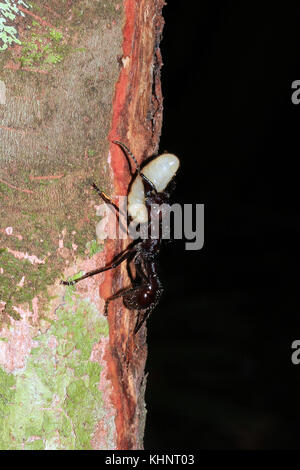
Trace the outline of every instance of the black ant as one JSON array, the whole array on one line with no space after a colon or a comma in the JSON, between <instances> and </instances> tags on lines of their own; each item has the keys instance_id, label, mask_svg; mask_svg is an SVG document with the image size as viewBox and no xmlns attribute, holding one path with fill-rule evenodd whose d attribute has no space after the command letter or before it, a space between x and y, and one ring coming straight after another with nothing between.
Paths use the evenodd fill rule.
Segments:
<instances>
[{"instance_id":1,"label":"black ant","mask_svg":"<svg viewBox=\"0 0 300 470\"><path fill-rule=\"evenodd\" d=\"M123 251L117 255L109 265L89 272L74 281L60 281L65 285L72 285L86 278L115 268L126 260L132 286L121 290L107 299L105 303L104 315L107 316L109 302L122 296L125 307L131 310L139 310L134 332L136 334L159 302L163 289L157 273L157 260L162 240L161 229L158 238L144 238L140 236L135 240ZM127 208L129 216L136 225L143 224L151 225L151 207L169 203L169 193L167 188L174 177L179 166L179 160L175 155L166 153L158 156L145 163L142 170L134 156L125 144L118 141L112 141L117 144L131 157L135 164L137 172L129 187ZM102 199L116 210L118 216L124 215L117 205L102 191L93 183L93 187ZM135 268L135 277L131 274L130 265L133 261ZM159 219L161 224L161 213Z\"/></svg>"}]
</instances>

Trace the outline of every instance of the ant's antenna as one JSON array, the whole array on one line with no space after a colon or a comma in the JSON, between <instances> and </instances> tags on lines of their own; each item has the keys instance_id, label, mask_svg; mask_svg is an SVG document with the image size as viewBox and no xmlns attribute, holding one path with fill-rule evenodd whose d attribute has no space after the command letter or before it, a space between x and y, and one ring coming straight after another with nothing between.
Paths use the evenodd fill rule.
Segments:
<instances>
[{"instance_id":1,"label":"ant's antenna","mask_svg":"<svg viewBox=\"0 0 300 470\"><path fill-rule=\"evenodd\" d=\"M155 186L141 171L140 165L138 163L135 157L126 145L119 141L115 140L113 140L113 143L115 143L122 147L131 157L133 160L136 166L138 174L141 176L144 181L146 181L151 188L156 194L157 192Z\"/></svg>"},{"instance_id":2,"label":"ant's antenna","mask_svg":"<svg viewBox=\"0 0 300 470\"><path fill-rule=\"evenodd\" d=\"M126 145L119 141L115 140L113 140L113 143L115 143L119 145L130 155L136 166L137 170L140 175L141 171L141 170L139 165L135 157Z\"/></svg>"}]
</instances>

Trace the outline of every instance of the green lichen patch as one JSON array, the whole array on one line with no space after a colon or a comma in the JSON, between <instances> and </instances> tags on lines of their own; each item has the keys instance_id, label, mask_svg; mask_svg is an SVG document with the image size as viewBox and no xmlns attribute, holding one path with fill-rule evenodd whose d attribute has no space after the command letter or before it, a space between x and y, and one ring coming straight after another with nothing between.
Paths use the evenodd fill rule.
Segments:
<instances>
[{"instance_id":1,"label":"green lichen patch","mask_svg":"<svg viewBox=\"0 0 300 470\"><path fill-rule=\"evenodd\" d=\"M103 251L103 244L100 244L97 240L93 240L89 242L86 245L87 248L89 253L89 257L92 258L95 254Z\"/></svg>"},{"instance_id":2,"label":"green lichen patch","mask_svg":"<svg viewBox=\"0 0 300 470\"><path fill-rule=\"evenodd\" d=\"M74 300L72 300L76 297L73 297L76 291L76 289L75 284L66 286L65 297L65 301L70 305L74 305ZM80 273L77 273L68 279L69 282L74 281L77 279L78 279L85 273L81 272L78 272Z\"/></svg>"},{"instance_id":3,"label":"green lichen patch","mask_svg":"<svg viewBox=\"0 0 300 470\"><path fill-rule=\"evenodd\" d=\"M64 40L63 34L58 30L42 25L36 21L32 21L32 25L27 27L24 31L21 44L22 46L20 55L15 57L16 61L20 62L22 67L38 67L47 70L50 65L54 65L60 63L69 51L69 47L66 40Z\"/></svg>"},{"instance_id":4,"label":"green lichen patch","mask_svg":"<svg viewBox=\"0 0 300 470\"><path fill-rule=\"evenodd\" d=\"M45 449L43 440L39 439L36 439L31 442L27 442L24 447L25 450L43 450Z\"/></svg>"},{"instance_id":5,"label":"green lichen patch","mask_svg":"<svg viewBox=\"0 0 300 470\"><path fill-rule=\"evenodd\" d=\"M82 450L91 449L91 441L98 421L103 417L101 392L99 390L101 367L97 362L90 361L93 345L109 333L106 319L100 318L96 307L89 302L83 300L75 293L71 304L67 302L57 310L57 321L48 329L47 333L38 335L34 338L36 346L31 352L24 371L11 375L0 368L0 449L72 449Z\"/></svg>"},{"instance_id":6,"label":"green lichen patch","mask_svg":"<svg viewBox=\"0 0 300 470\"><path fill-rule=\"evenodd\" d=\"M6 50L10 46L17 44L21 44L21 41L17 38L18 33L16 28L13 22L19 15L24 17L24 13L19 9L19 5L20 5L26 8L30 8L28 4L22 0L18 0L14 2L10 0L3 0L0 4L0 52Z\"/></svg>"},{"instance_id":7,"label":"green lichen patch","mask_svg":"<svg viewBox=\"0 0 300 470\"><path fill-rule=\"evenodd\" d=\"M21 239L14 237L9 237L0 231L0 267L3 271L0 275L0 301L6 302L5 312L17 320L19 316L12 307L26 303L31 307L33 298L38 295L41 310L45 302L49 300L48 287L61 277L66 266L66 258L71 259L77 257L91 257L104 248L94 240L95 232L95 227L98 220L94 206L90 201L93 195L88 184L82 185L78 183L70 185L65 181L42 181L35 184L40 190L39 196L23 199L21 194L4 185L0 185L0 200L6 198L6 206L0 204L0 212L1 228L13 225L13 233L22 235ZM36 256L43 263L33 264L26 259L17 259L6 247L18 252ZM75 205L76 195L83 199L81 204ZM65 200L63 208L60 202L66 198L66 186L69 199ZM63 248L59 249L59 242L63 241ZM24 276L24 282L22 286L18 285Z\"/></svg>"},{"instance_id":8,"label":"green lichen patch","mask_svg":"<svg viewBox=\"0 0 300 470\"><path fill-rule=\"evenodd\" d=\"M13 399L15 395L15 388L16 380L14 376L6 373L0 368L0 417L1 415L0 423L0 427L1 425L1 421L5 415L5 411L6 407Z\"/></svg>"},{"instance_id":9,"label":"green lichen patch","mask_svg":"<svg viewBox=\"0 0 300 470\"><path fill-rule=\"evenodd\" d=\"M13 308L14 305L28 303L32 309L32 301L33 297L45 291L45 285L50 284L56 279L58 273L54 271L47 261L45 264L32 264L26 259L21 260L16 258L6 250L0 250L0 265L4 271L0 278L1 279L0 288L0 300L6 302L5 312L14 318L19 320L19 316ZM25 276L24 286L18 285L20 282L23 276ZM15 288L11 289L14 284Z\"/></svg>"},{"instance_id":10,"label":"green lichen patch","mask_svg":"<svg viewBox=\"0 0 300 470\"><path fill-rule=\"evenodd\" d=\"M62 20L64 16L63 11L65 7L66 15L73 17L70 14L69 5L54 5L60 12L60 14L50 14L50 19L53 27L47 26L47 22L49 15L49 11L44 5L40 5L36 2L32 2L28 4L20 0L17 3L32 9L32 11L38 13L37 20L27 16L26 21L22 26L18 34L14 21L18 15L25 16L23 12L18 9L18 6L9 0L6 0L6 4L0 2L0 51L5 51L10 46L17 44L22 46L20 50L11 50L11 56L14 61L27 69L33 68L38 68L45 71L51 70L51 66L56 65L63 61L64 57L71 52L86 52L85 48L76 48L72 47L69 41L74 27L78 28L78 21L68 23L68 28L66 28ZM78 2L78 7L74 7L74 18L77 18L78 11L82 12L80 15L85 22L90 13L91 18L97 18L94 5L90 5L85 2ZM67 32L63 34L60 28ZM9 19L11 25L6 24ZM50 9L50 11L55 12L55 10Z\"/></svg>"}]
</instances>

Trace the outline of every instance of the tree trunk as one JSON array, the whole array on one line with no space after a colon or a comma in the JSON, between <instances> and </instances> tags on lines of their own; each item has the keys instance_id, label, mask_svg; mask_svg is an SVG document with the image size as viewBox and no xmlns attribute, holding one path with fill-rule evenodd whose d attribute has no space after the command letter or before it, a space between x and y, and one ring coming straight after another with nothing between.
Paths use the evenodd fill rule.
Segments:
<instances>
[{"instance_id":1,"label":"tree trunk","mask_svg":"<svg viewBox=\"0 0 300 470\"><path fill-rule=\"evenodd\" d=\"M61 279L105 265L128 244L128 240L108 240L103 244L97 239L95 228L100 219L96 210L100 203L89 182L93 181L110 196L126 195L130 176L127 163L119 148L111 140L116 139L127 144L140 161L157 151L161 127L162 103L160 83L161 60L159 44L163 23L161 12L164 0L75 0L34 0L1 0L0 5L0 330L0 449L142 449L145 418L144 392L145 388L146 326L134 337L135 312L126 310L120 299L111 303L108 318L103 315L104 300L129 282L125 266L87 279L71 287L60 286Z\"/></svg>"}]
</instances>

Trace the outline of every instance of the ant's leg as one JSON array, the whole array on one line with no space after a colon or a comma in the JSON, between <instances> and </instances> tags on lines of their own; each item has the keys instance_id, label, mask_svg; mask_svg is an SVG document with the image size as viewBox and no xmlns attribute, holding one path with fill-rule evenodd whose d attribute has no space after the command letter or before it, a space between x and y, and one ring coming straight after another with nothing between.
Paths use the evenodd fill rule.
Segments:
<instances>
[{"instance_id":1,"label":"ant's leg","mask_svg":"<svg viewBox=\"0 0 300 470\"><path fill-rule=\"evenodd\" d=\"M141 320L140 319L141 314L139 313L134 331L134 334L136 334L140 329L143 324L148 318L152 312L158 304L161 296L162 290L156 300L144 313Z\"/></svg>"},{"instance_id":2,"label":"ant's leg","mask_svg":"<svg viewBox=\"0 0 300 470\"><path fill-rule=\"evenodd\" d=\"M142 269L141 264L138 260L138 252L137 252L131 261L132 261L132 263L135 267L135 272L133 275L131 263L127 263L127 272L131 282L135 286L139 280L148 280L144 273Z\"/></svg>"},{"instance_id":3,"label":"ant's leg","mask_svg":"<svg viewBox=\"0 0 300 470\"><path fill-rule=\"evenodd\" d=\"M136 270L137 275L143 280L147 282L149 279L145 272L145 271L141 263L140 262L136 262L135 264Z\"/></svg>"},{"instance_id":4,"label":"ant's leg","mask_svg":"<svg viewBox=\"0 0 300 470\"><path fill-rule=\"evenodd\" d=\"M131 292L133 292L139 289L140 287L141 286L133 288L131 287L127 288L115 294L110 297L105 301L104 314L106 317L108 314L108 306L111 301L124 296L125 295Z\"/></svg>"},{"instance_id":5,"label":"ant's leg","mask_svg":"<svg viewBox=\"0 0 300 470\"><path fill-rule=\"evenodd\" d=\"M141 316L140 312L139 312L136 324L134 330L134 334L137 334L143 324L147 319L150 315L154 308L155 308L156 304L147 309L143 315L142 319L140 321L140 316Z\"/></svg>"},{"instance_id":6,"label":"ant's leg","mask_svg":"<svg viewBox=\"0 0 300 470\"><path fill-rule=\"evenodd\" d=\"M131 275L130 278L133 285L139 284L148 283L148 278L145 273L141 265L141 264L137 263L139 264L133 263L135 264L135 278L133 278L131 271L130 272ZM128 264L130 270L131 270L131 268ZM133 261L134 262L134 258Z\"/></svg>"},{"instance_id":7,"label":"ant's leg","mask_svg":"<svg viewBox=\"0 0 300 470\"><path fill-rule=\"evenodd\" d=\"M117 267L119 265L125 260L131 256L132 256L134 251L135 251L135 247L131 244L125 251L116 256L115 260L109 265L105 267L96 269L85 274L79 278L72 281L61 281L60 283L64 285L73 285L78 282L84 279L95 275Z\"/></svg>"},{"instance_id":8,"label":"ant's leg","mask_svg":"<svg viewBox=\"0 0 300 470\"><path fill-rule=\"evenodd\" d=\"M127 215L113 202L111 198L98 188L95 183L92 183L92 187L93 187L104 202L115 209L120 226L124 232L128 234L127 219ZM126 227L125 229L122 222L120 219L120 215L125 218L125 223Z\"/></svg>"},{"instance_id":9,"label":"ant's leg","mask_svg":"<svg viewBox=\"0 0 300 470\"><path fill-rule=\"evenodd\" d=\"M127 273L131 283L132 283L133 285L135 280L132 272L132 269L129 262L128 264L127 262Z\"/></svg>"}]
</instances>

